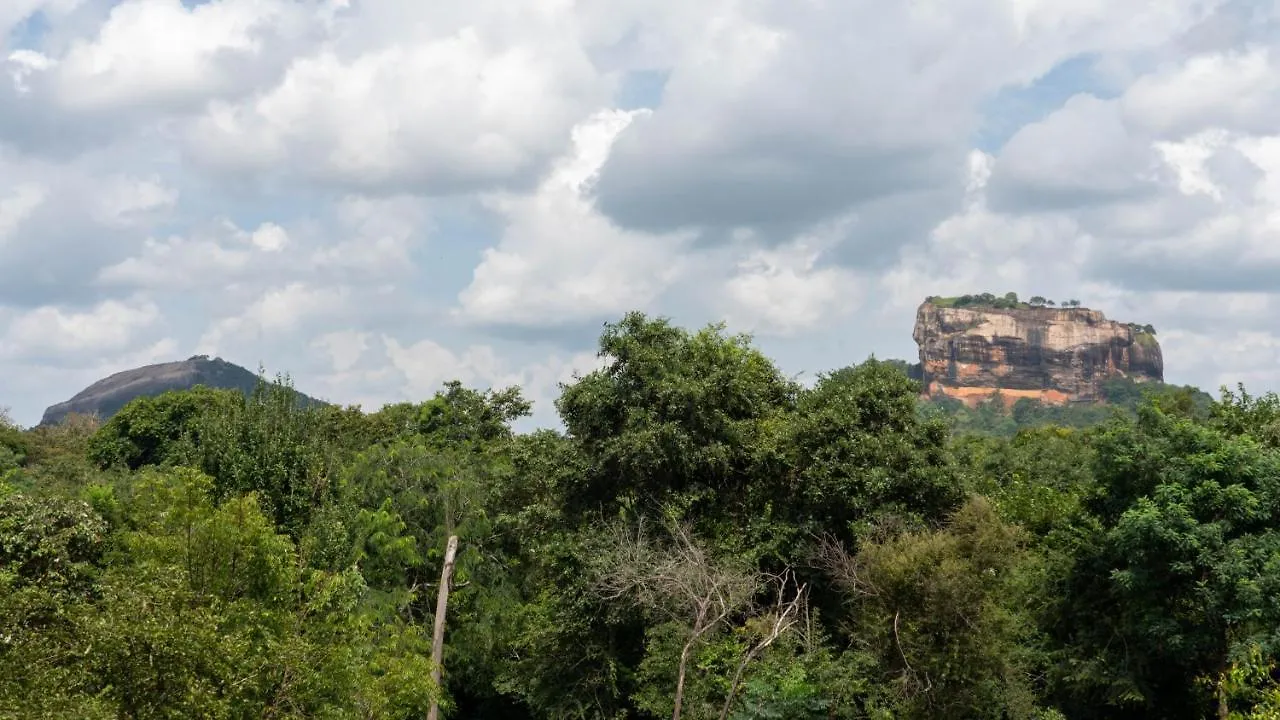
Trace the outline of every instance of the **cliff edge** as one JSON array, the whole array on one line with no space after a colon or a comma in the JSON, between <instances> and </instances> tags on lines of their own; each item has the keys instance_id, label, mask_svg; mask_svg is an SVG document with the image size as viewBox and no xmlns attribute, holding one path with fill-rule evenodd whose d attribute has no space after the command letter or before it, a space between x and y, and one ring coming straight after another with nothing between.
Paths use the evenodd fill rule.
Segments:
<instances>
[{"instance_id":1,"label":"cliff edge","mask_svg":"<svg viewBox=\"0 0 1280 720\"><path fill-rule=\"evenodd\" d=\"M1049 404L1100 400L1102 382L1120 376L1138 381L1163 381L1163 359L1152 329L1109 320L1099 311L1079 307L1056 308L1019 303L1012 307L973 305L958 307L944 299L931 298L919 306L913 336L918 345L925 392L931 396L949 396L973 405L998 391L1007 404L1026 397Z\"/></svg>"}]
</instances>

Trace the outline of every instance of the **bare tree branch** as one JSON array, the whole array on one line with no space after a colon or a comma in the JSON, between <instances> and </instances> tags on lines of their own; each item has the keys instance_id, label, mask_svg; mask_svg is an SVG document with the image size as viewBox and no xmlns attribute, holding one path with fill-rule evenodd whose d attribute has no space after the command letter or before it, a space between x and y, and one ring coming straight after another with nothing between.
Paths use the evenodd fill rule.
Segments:
<instances>
[{"instance_id":1,"label":"bare tree branch","mask_svg":"<svg viewBox=\"0 0 1280 720\"><path fill-rule=\"evenodd\" d=\"M761 579L758 573L730 562L713 561L685 525L670 524L665 529L670 542L656 542L645 535L643 523L633 531L624 527L618 529L610 547L598 561L602 570L597 584L603 599L629 598L644 610L664 615L686 626L689 634L680 654L672 719L680 720L689 659L696 644L735 613L745 611L761 588Z\"/></svg>"},{"instance_id":2,"label":"bare tree branch","mask_svg":"<svg viewBox=\"0 0 1280 720\"><path fill-rule=\"evenodd\" d=\"M791 570L787 569L782 574L770 576L770 580L777 588L775 605L769 617L772 621L768 630L757 642L753 644L737 666L730 688L718 719L725 720L735 701L744 672L752 661L783 634L792 628L804 611L807 589L807 585L798 583ZM787 585L796 585L790 600L785 600Z\"/></svg>"}]
</instances>

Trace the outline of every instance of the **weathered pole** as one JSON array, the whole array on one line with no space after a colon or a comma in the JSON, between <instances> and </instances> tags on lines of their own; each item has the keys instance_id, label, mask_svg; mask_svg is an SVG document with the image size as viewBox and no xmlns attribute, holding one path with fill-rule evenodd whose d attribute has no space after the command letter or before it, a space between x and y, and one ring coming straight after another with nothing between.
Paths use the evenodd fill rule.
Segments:
<instances>
[{"instance_id":1,"label":"weathered pole","mask_svg":"<svg viewBox=\"0 0 1280 720\"><path fill-rule=\"evenodd\" d=\"M458 542L457 535L451 535L448 539L437 597L437 601L434 622L432 650L432 678L438 694L440 692L442 677L442 657L446 611ZM439 709L438 700L433 698L426 720L438 720Z\"/></svg>"}]
</instances>

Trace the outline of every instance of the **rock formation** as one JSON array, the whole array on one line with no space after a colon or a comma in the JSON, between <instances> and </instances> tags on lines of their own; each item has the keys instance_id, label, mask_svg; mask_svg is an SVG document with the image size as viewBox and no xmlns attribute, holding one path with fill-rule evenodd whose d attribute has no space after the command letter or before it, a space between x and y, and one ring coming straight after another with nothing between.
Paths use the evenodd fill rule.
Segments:
<instances>
[{"instance_id":1,"label":"rock formation","mask_svg":"<svg viewBox=\"0 0 1280 720\"><path fill-rule=\"evenodd\" d=\"M1054 308L1018 303L1013 307L973 305L958 308L944 299L931 298L919 306L913 336L919 348L922 377L927 395L953 397L972 405L998 392L1007 404L1026 397L1049 404L1099 400L1102 382L1119 376L1137 381L1163 381L1162 352L1150 328L1107 320L1101 312L1084 308Z\"/></svg>"},{"instance_id":2,"label":"rock formation","mask_svg":"<svg viewBox=\"0 0 1280 720\"><path fill-rule=\"evenodd\" d=\"M218 358L210 359L206 356L196 356L184 361L151 365L120 372L94 383L68 400L49 407L42 418L41 425L58 424L68 413L95 414L104 421L125 406L129 401L142 396L155 396L171 390L180 390L202 385L213 388L239 390L247 394L254 390L258 382L258 375L242 367ZM315 401L304 396L306 402Z\"/></svg>"}]
</instances>

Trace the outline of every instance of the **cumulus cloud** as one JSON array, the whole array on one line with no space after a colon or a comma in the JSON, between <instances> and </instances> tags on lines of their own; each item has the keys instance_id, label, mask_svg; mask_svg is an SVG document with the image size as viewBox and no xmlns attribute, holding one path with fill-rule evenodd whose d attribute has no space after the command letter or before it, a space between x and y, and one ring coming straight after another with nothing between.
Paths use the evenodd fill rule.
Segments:
<instances>
[{"instance_id":1,"label":"cumulus cloud","mask_svg":"<svg viewBox=\"0 0 1280 720\"><path fill-rule=\"evenodd\" d=\"M0 243L2 243L16 231L24 220L47 198L47 191L42 185L35 183L23 183L13 188L9 195L0 200Z\"/></svg>"},{"instance_id":2,"label":"cumulus cloud","mask_svg":"<svg viewBox=\"0 0 1280 720\"><path fill-rule=\"evenodd\" d=\"M282 170L288 175L359 190L408 190L444 194L527 181L563 147L565 134L585 113L607 100L613 85L595 71L582 46L575 42L572 16L559 9L507 10L525 23L518 34L482 9L473 18L460 18L445 10L410 10L402 4L373 3L363 12L339 21L334 33L344 41L294 58L281 80L246 99L214 103L188 134L193 156L220 169L262 172Z\"/></svg>"},{"instance_id":3,"label":"cumulus cloud","mask_svg":"<svg viewBox=\"0 0 1280 720\"><path fill-rule=\"evenodd\" d=\"M675 64L659 110L623 136L603 172L599 187L601 207L625 225L646 228L751 226L793 228L844 213L872 200L942 188L957 189L963 181L964 158L978 119L978 100L1002 86L1030 82L1062 60L1088 52L1132 53L1162 43L1200 20L1203 4L1183 2L1123 6L1109 3L997 2L931 4L926 11L913 5L821 2L800 4L762 3L739 5L707 21L703 40ZM898 208L906 218L927 214L935 223L956 209L959 194L923 193L924 202Z\"/></svg>"},{"instance_id":4,"label":"cumulus cloud","mask_svg":"<svg viewBox=\"0 0 1280 720\"><path fill-rule=\"evenodd\" d=\"M279 272L287 268L287 261L281 262L271 256L280 253L288 244L289 234L280 226L267 222L252 231L245 231L228 222L224 222L213 232L202 232L189 237L173 236L162 239L148 238L142 245L138 254L101 269L95 278L98 284L110 287L195 290L211 287L217 288L234 279L241 278L255 270L271 270Z\"/></svg>"},{"instance_id":5,"label":"cumulus cloud","mask_svg":"<svg viewBox=\"0 0 1280 720\"><path fill-rule=\"evenodd\" d=\"M394 339L383 336L384 350L391 366L403 377L402 391L406 397L425 398L434 395L446 381L458 380L471 387L498 389L518 385L527 399L534 403L537 418L544 424L553 420L551 404L558 395L558 384L569 382L602 366L602 360L593 353L584 352L565 357L555 354L537 359L525 365L516 365L500 356L494 346L486 344L471 345L455 351L427 338L406 347Z\"/></svg>"},{"instance_id":6,"label":"cumulus cloud","mask_svg":"<svg viewBox=\"0 0 1280 720\"><path fill-rule=\"evenodd\" d=\"M478 386L524 385L547 425L557 383L596 366L590 336L599 324L634 308L692 325L721 320L754 333L787 372L819 372L867 357L910 356L913 311L924 295L986 291L1068 297L1160 328L1170 379L1211 386L1235 377L1273 387L1280 262L1280 133L1276 131L1279 10L1243 0L1141 2L990 0L922 3L624 0L434 3L261 0L14 0L0 5L0 379L0 398L25 422L107 372L202 351L291 373L300 389L343 403L422 399L453 377ZM991 123L997 96L1018 98L1019 112Z\"/></svg>"},{"instance_id":7,"label":"cumulus cloud","mask_svg":"<svg viewBox=\"0 0 1280 720\"><path fill-rule=\"evenodd\" d=\"M92 37L74 39L59 57L36 60L29 50L22 65L49 77L29 77L26 82L46 81L59 106L73 112L101 111L139 105L171 109L197 107L216 97L233 96L250 88L254 76L261 71L270 44L302 31L306 19L304 5L276 0L220 0L188 7L180 0L125 0L116 5Z\"/></svg>"},{"instance_id":8,"label":"cumulus cloud","mask_svg":"<svg viewBox=\"0 0 1280 720\"><path fill-rule=\"evenodd\" d=\"M1275 131L1275 115L1280 106L1280 74L1277 65L1276 49L1255 45L1244 48L1195 55L1139 78L1124 94L1123 110L1127 119L1157 137L1178 139L1210 127L1226 127L1253 134L1269 134Z\"/></svg>"},{"instance_id":9,"label":"cumulus cloud","mask_svg":"<svg viewBox=\"0 0 1280 720\"><path fill-rule=\"evenodd\" d=\"M469 285L459 295L458 317L474 322L551 326L620 315L630 309L650 306L661 291L681 276L680 248L691 238L686 234L652 235L622 230L596 211L587 194L617 135L645 111L597 113L573 129L574 148L530 195L501 194L487 198L487 203L503 220L505 229L499 244L485 251Z\"/></svg>"},{"instance_id":10,"label":"cumulus cloud","mask_svg":"<svg viewBox=\"0 0 1280 720\"><path fill-rule=\"evenodd\" d=\"M1027 216L1006 214L991 209L987 189L993 175L994 158L977 150L969 156L966 197L963 209L936 226L924 243L906 250L895 268L879 280L889 305L911 311L928 295L948 295L1011 290L1062 298L1078 290L1079 270L1094 239L1082 232L1077 222L1068 215Z\"/></svg>"},{"instance_id":11,"label":"cumulus cloud","mask_svg":"<svg viewBox=\"0 0 1280 720\"><path fill-rule=\"evenodd\" d=\"M843 232L843 223L836 223L824 233L803 236L781 247L756 249L739 261L736 271L725 283L725 315L730 323L754 332L791 336L803 331L816 329L858 309L864 299L863 279L851 270L837 266L823 266L819 264L833 238Z\"/></svg>"},{"instance_id":12,"label":"cumulus cloud","mask_svg":"<svg viewBox=\"0 0 1280 720\"><path fill-rule=\"evenodd\" d=\"M1158 191L1162 166L1159 155L1150 143L1135 143L1123 120L1118 103L1082 94L1072 98L1061 108L1043 120L1023 127L1004 146L992 171L990 194L992 204L1002 210L1017 211L1065 208L1077 210L1087 206L1139 198Z\"/></svg>"},{"instance_id":13,"label":"cumulus cloud","mask_svg":"<svg viewBox=\"0 0 1280 720\"><path fill-rule=\"evenodd\" d=\"M140 330L148 328L161 318L160 309L153 303L145 301L133 303L110 300L82 312L68 311L53 306L44 306L19 314L9 321L0 352L9 359L18 359L56 355L110 353L127 349Z\"/></svg>"},{"instance_id":14,"label":"cumulus cloud","mask_svg":"<svg viewBox=\"0 0 1280 720\"><path fill-rule=\"evenodd\" d=\"M311 250L309 261L312 265L337 277L358 277L386 280L412 271L415 265L414 252L425 240L431 228L431 214L419 200L405 196L375 199L359 196L348 196L337 203L335 224L338 229L338 241L323 243Z\"/></svg>"},{"instance_id":15,"label":"cumulus cloud","mask_svg":"<svg viewBox=\"0 0 1280 720\"><path fill-rule=\"evenodd\" d=\"M334 316L345 307L350 292L345 288L312 287L296 282L285 286L267 290L246 307L242 312L218 320L206 330L197 343L198 351L203 354L215 355L226 350L229 343L250 338L260 337L264 334L289 333L297 330L304 321Z\"/></svg>"},{"instance_id":16,"label":"cumulus cloud","mask_svg":"<svg viewBox=\"0 0 1280 720\"><path fill-rule=\"evenodd\" d=\"M168 220L179 196L171 186L152 174L122 171L111 152L62 164L7 154L0 149L0 303L31 307L58 302L93 303L107 299L92 286L99 269L128 257L153 226Z\"/></svg>"},{"instance_id":17,"label":"cumulus cloud","mask_svg":"<svg viewBox=\"0 0 1280 720\"><path fill-rule=\"evenodd\" d=\"M92 211L95 220L105 225L129 225L143 222L154 217L154 211L174 206L179 198L176 189L166 187L158 177L144 178L134 178L116 175L105 179L95 198L96 203Z\"/></svg>"},{"instance_id":18,"label":"cumulus cloud","mask_svg":"<svg viewBox=\"0 0 1280 720\"><path fill-rule=\"evenodd\" d=\"M352 330L346 330L327 333L312 341L312 346L324 351L331 359L334 372L341 373L351 370L359 361L369 347L368 339L370 334Z\"/></svg>"},{"instance_id":19,"label":"cumulus cloud","mask_svg":"<svg viewBox=\"0 0 1280 720\"><path fill-rule=\"evenodd\" d=\"M1080 95L1041 121L1024 127L1001 151L992 171L989 194L993 206L1010 213L1067 219L1090 238L1084 272L1090 278L1140 291L1167 290L1200 290L1212 292L1273 288L1280 261L1277 241L1280 173L1276 152L1280 138L1273 127L1261 128L1253 114L1273 94L1255 66L1266 61L1267 54L1251 50L1247 55L1192 57L1174 69L1163 67L1137 79L1121 97L1109 101ZM1220 75L1238 91L1228 97L1194 92L1206 75Z\"/></svg>"}]
</instances>

